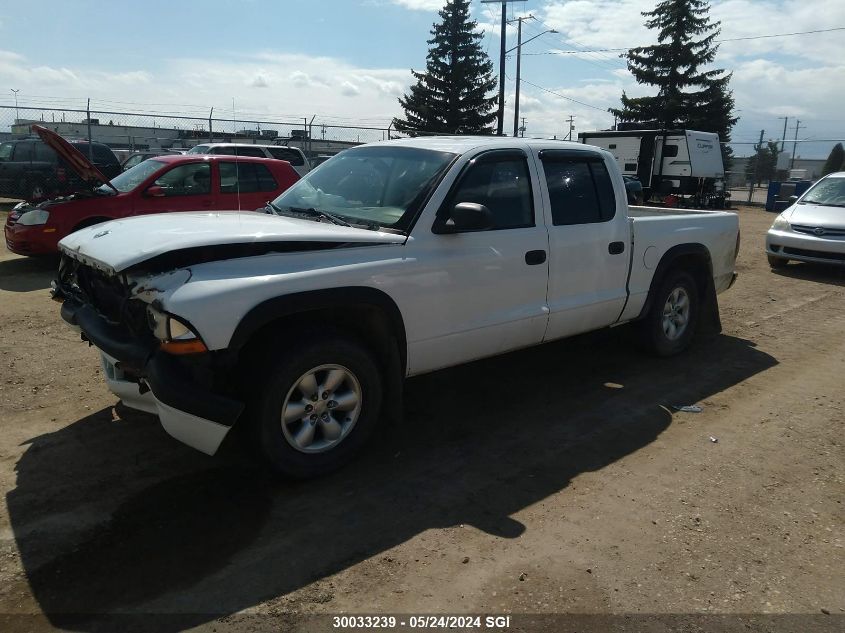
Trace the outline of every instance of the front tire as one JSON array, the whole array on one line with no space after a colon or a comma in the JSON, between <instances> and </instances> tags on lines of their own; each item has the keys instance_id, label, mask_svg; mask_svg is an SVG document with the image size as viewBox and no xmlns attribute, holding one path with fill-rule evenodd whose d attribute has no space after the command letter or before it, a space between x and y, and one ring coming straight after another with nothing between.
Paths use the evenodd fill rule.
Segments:
<instances>
[{"instance_id":1,"label":"front tire","mask_svg":"<svg viewBox=\"0 0 845 633\"><path fill-rule=\"evenodd\" d=\"M778 257L767 254L767 258L769 266L773 269L783 269L788 265L789 261L788 259Z\"/></svg>"},{"instance_id":2,"label":"front tire","mask_svg":"<svg viewBox=\"0 0 845 633\"><path fill-rule=\"evenodd\" d=\"M355 340L340 336L312 335L294 344L277 346L264 360L259 392L255 394L253 410L259 448L272 467L281 474L293 478L310 478L326 474L344 465L358 453L377 426L382 402L382 379L377 364L368 350Z\"/></svg>"},{"instance_id":3,"label":"front tire","mask_svg":"<svg viewBox=\"0 0 845 633\"><path fill-rule=\"evenodd\" d=\"M679 270L668 274L660 285L648 314L640 324L640 332L643 343L647 350L656 355L664 357L676 355L687 349L693 340L699 317L700 307L698 287L692 276L687 271Z\"/></svg>"}]
</instances>

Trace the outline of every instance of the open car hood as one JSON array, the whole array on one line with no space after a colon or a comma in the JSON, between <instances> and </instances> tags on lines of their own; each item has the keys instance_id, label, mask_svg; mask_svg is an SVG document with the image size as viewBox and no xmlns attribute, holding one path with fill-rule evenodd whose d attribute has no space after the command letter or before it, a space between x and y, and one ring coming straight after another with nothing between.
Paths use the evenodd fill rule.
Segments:
<instances>
[{"instance_id":1,"label":"open car hood","mask_svg":"<svg viewBox=\"0 0 845 633\"><path fill-rule=\"evenodd\" d=\"M303 252L353 246L372 246L404 243L407 237L403 235L255 212L231 212L210 213L190 212L140 216L98 224L70 234L59 242L59 248L66 255L108 273L118 273L137 266L149 270L170 270L206 262L284 252Z\"/></svg>"},{"instance_id":2,"label":"open car hood","mask_svg":"<svg viewBox=\"0 0 845 633\"><path fill-rule=\"evenodd\" d=\"M41 139L47 145L53 149L76 174L82 180L93 188L104 184L116 190L110 183L108 178L85 156L58 134L42 126L35 124L30 127Z\"/></svg>"}]
</instances>

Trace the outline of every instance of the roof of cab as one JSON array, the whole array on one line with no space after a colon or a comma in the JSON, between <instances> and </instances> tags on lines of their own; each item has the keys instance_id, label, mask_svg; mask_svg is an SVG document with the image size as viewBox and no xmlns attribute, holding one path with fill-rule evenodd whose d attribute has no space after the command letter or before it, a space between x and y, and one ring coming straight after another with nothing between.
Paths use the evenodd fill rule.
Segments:
<instances>
[{"instance_id":1,"label":"roof of cab","mask_svg":"<svg viewBox=\"0 0 845 633\"><path fill-rule=\"evenodd\" d=\"M461 154L479 149L518 148L548 148L553 147L562 149L585 150L599 150L592 146L576 142L551 139L543 139L519 138L503 136L432 136L426 137L407 138L376 142L368 145L387 145L409 147Z\"/></svg>"},{"instance_id":2,"label":"roof of cab","mask_svg":"<svg viewBox=\"0 0 845 633\"><path fill-rule=\"evenodd\" d=\"M242 156L218 154L197 154L173 154L154 156L150 160L168 163L211 161L211 162L224 161L271 163L288 162L286 161L262 157Z\"/></svg>"}]
</instances>

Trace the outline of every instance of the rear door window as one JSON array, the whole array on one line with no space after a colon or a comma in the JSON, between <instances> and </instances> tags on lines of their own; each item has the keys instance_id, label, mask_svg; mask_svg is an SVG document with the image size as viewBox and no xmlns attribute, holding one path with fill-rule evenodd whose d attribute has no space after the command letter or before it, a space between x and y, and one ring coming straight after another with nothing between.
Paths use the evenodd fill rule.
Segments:
<instances>
[{"instance_id":1,"label":"rear door window","mask_svg":"<svg viewBox=\"0 0 845 633\"><path fill-rule=\"evenodd\" d=\"M602 160L544 151L541 155L549 194L553 224L557 226L604 222L615 216L615 200L612 181Z\"/></svg>"},{"instance_id":2,"label":"rear door window","mask_svg":"<svg viewBox=\"0 0 845 633\"><path fill-rule=\"evenodd\" d=\"M14 148L13 160L17 162L30 162L33 158L33 149L34 143L30 141L26 141L17 143Z\"/></svg>"},{"instance_id":3,"label":"rear door window","mask_svg":"<svg viewBox=\"0 0 845 633\"><path fill-rule=\"evenodd\" d=\"M12 156L14 145L11 143L2 143L0 146L0 160L9 160Z\"/></svg>"},{"instance_id":4,"label":"rear door window","mask_svg":"<svg viewBox=\"0 0 845 633\"><path fill-rule=\"evenodd\" d=\"M242 147L238 147L236 153L240 156L245 156L261 158L265 158L267 157L265 153L262 149L258 148Z\"/></svg>"},{"instance_id":5,"label":"rear door window","mask_svg":"<svg viewBox=\"0 0 845 633\"><path fill-rule=\"evenodd\" d=\"M38 162L55 162L57 157L57 156L53 149L48 146L44 143L35 143L34 152L34 160Z\"/></svg>"},{"instance_id":6,"label":"rear door window","mask_svg":"<svg viewBox=\"0 0 845 633\"><path fill-rule=\"evenodd\" d=\"M276 159L288 161L293 166L300 166L304 165L304 161L302 155L295 151L288 148L283 148L269 148L270 154Z\"/></svg>"},{"instance_id":7,"label":"rear door window","mask_svg":"<svg viewBox=\"0 0 845 633\"><path fill-rule=\"evenodd\" d=\"M222 161L219 163L220 175L220 187L221 193L248 193L276 191L278 184L266 165L254 163L241 163Z\"/></svg>"}]
</instances>

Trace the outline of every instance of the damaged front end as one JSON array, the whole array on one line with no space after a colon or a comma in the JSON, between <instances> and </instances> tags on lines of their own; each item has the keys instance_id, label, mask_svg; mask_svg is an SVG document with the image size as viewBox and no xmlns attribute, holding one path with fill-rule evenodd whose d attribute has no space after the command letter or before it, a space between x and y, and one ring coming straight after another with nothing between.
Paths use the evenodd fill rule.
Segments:
<instances>
[{"instance_id":1,"label":"damaged front end","mask_svg":"<svg viewBox=\"0 0 845 633\"><path fill-rule=\"evenodd\" d=\"M209 352L199 335L187 321L166 311L163 306L167 296L190 279L190 269L182 269L156 274L141 271L117 273L98 263L74 258L65 253L62 258L57 279L53 283L52 298L62 303L61 316L67 323L79 329L82 339L100 350L106 382L111 390L128 406L157 414L167 432L177 439L208 454L214 454L244 408L236 393L231 361L225 352Z\"/></svg>"}]
</instances>

